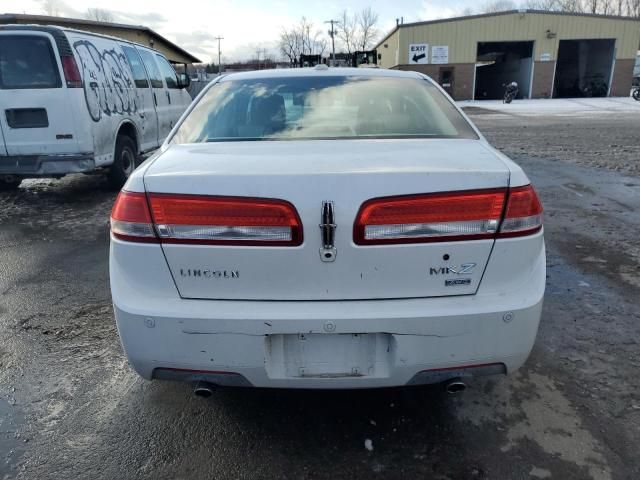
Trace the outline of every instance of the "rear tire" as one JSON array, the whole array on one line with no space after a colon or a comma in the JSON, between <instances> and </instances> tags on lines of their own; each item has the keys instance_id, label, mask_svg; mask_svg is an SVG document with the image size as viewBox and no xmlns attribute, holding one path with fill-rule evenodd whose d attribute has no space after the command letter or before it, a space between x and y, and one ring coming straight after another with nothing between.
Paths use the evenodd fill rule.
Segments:
<instances>
[{"instance_id":1,"label":"rear tire","mask_svg":"<svg viewBox=\"0 0 640 480\"><path fill-rule=\"evenodd\" d=\"M134 141L129 136L123 135L118 135L114 155L114 160L108 174L108 179L112 188L116 189L120 189L124 184L131 174L139 164L136 145Z\"/></svg>"},{"instance_id":2,"label":"rear tire","mask_svg":"<svg viewBox=\"0 0 640 480\"><path fill-rule=\"evenodd\" d=\"M1 179L0 177L0 191L9 191L14 190L18 188L22 181L22 179L17 177L11 180Z\"/></svg>"},{"instance_id":3,"label":"rear tire","mask_svg":"<svg viewBox=\"0 0 640 480\"><path fill-rule=\"evenodd\" d=\"M639 101L640 101L640 88L636 88L633 92L632 97L633 95L634 100Z\"/></svg>"}]
</instances>

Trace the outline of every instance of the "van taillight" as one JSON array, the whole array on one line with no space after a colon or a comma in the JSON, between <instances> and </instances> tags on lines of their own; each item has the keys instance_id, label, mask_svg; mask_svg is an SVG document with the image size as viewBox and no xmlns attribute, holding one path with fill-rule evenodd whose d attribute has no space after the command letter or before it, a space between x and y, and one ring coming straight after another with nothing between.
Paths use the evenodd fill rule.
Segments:
<instances>
[{"instance_id":1,"label":"van taillight","mask_svg":"<svg viewBox=\"0 0 640 480\"><path fill-rule=\"evenodd\" d=\"M61 56L62 65L67 87L70 88L81 88L83 85L82 79L76 62L74 56Z\"/></svg>"},{"instance_id":2,"label":"van taillight","mask_svg":"<svg viewBox=\"0 0 640 480\"><path fill-rule=\"evenodd\" d=\"M296 246L301 244L303 239L302 225L296 210L290 203L282 200L240 197L229 197L151 193L147 194L126 192L122 191L118 197L114 206L111 219L112 231L117 238L132 241L171 243L262 246Z\"/></svg>"},{"instance_id":3,"label":"van taillight","mask_svg":"<svg viewBox=\"0 0 640 480\"><path fill-rule=\"evenodd\" d=\"M538 197L534 189L531 185L514 188L509 189L506 211L500 228L499 237L508 237L528 235L539 231L542 227L542 215L543 209Z\"/></svg>"},{"instance_id":4,"label":"van taillight","mask_svg":"<svg viewBox=\"0 0 640 480\"><path fill-rule=\"evenodd\" d=\"M354 225L354 242L359 245L368 245L435 242L469 240L527 235L537 232L542 226L542 208L534 189L530 185L516 188L451 192L380 198L367 201L361 206Z\"/></svg>"}]
</instances>

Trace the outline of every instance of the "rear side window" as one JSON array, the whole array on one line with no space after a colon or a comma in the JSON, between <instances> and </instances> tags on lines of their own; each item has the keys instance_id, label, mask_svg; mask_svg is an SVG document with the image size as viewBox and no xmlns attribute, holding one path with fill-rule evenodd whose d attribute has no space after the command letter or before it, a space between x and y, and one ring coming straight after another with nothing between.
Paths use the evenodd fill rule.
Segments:
<instances>
[{"instance_id":1,"label":"rear side window","mask_svg":"<svg viewBox=\"0 0 640 480\"><path fill-rule=\"evenodd\" d=\"M141 57L151 82L151 86L154 88L163 88L162 76L154 59L154 55L147 51L146 50L138 49L138 51Z\"/></svg>"},{"instance_id":2,"label":"rear side window","mask_svg":"<svg viewBox=\"0 0 640 480\"><path fill-rule=\"evenodd\" d=\"M135 84L137 88L148 88L149 84L148 82L146 73L140 57L134 48L122 45L122 48L125 55L131 68L133 75Z\"/></svg>"},{"instance_id":3,"label":"rear side window","mask_svg":"<svg viewBox=\"0 0 640 480\"><path fill-rule=\"evenodd\" d=\"M173 68L163 56L157 55L157 61L159 65L160 69L162 75L165 79L166 84L168 88L178 88L177 76Z\"/></svg>"},{"instance_id":4,"label":"rear side window","mask_svg":"<svg viewBox=\"0 0 640 480\"><path fill-rule=\"evenodd\" d=\"M34 35L0 35L0 89L35 89L58 88L62 86L53 48L48 38Z\"/></svg>"}]
</instances>

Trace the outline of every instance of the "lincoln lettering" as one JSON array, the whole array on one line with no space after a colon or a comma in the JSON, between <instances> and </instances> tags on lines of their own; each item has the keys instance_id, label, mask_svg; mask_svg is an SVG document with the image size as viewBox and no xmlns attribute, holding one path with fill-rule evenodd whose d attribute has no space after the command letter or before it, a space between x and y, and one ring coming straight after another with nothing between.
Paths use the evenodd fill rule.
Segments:
<instances>
[{"instance_id":1,"label":"lincoln lettering","mask_svg":"<svg viewBox=\"0 0 640 480\"><path fill-rule=\"evenodd\" d=\"M232 271L228 270L195 269L194 269L180 269L180 275L183 277L199 277L203 278L226 279L230 279L239 278L239 271L235 270Z\"/></svg>"}]
</instances>

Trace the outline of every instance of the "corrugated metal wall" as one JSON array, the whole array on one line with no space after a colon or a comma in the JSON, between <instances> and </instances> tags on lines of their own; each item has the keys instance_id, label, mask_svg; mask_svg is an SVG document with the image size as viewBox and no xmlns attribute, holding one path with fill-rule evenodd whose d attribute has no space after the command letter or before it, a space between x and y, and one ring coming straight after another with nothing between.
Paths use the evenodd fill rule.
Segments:
<instances>
[{"instance_id":1,"label":"corrugated metal wall","mask_svg":"<svg viewBox=\"0 0 640 480\"><path fill-rule=\"evenodd\" d=\"M436 45L449 45L449 63L475 63L477 43L491 41L534 41L534 60L540 60L543 53L551 61L556 59L559 41L566 39L586 39L609 38L616 39L616 59L634 59L640 43L640 20L587 16L534 13L530 12L521 12L489 16L473 17L419 25L407 25L397 30L379 45L378 51L381 55L380 65L385 68L408 64L408 45L414 43L428 43L430 47ZM556 34L554 38L547 38L547 31Z\"/></svg>"}]
</instances>

